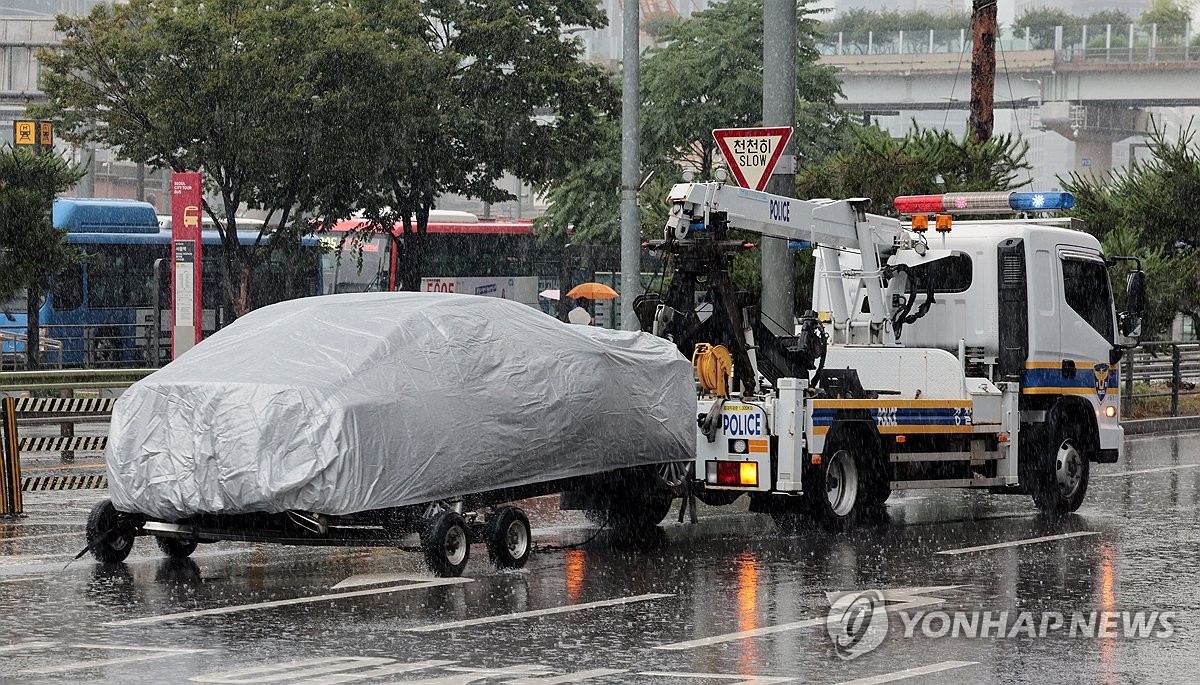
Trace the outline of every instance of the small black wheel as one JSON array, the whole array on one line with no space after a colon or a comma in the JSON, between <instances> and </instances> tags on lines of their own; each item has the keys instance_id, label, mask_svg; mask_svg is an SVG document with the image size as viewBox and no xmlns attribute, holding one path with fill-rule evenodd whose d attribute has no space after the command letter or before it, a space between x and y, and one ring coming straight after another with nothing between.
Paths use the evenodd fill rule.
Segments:
<instances>
[{"instance_id":1,"label":"small black wheel","mask_svg":"<svg viewBox=\"0 0 1200 685\"><path fill-rule=\"evenodd\" d=\"M156 541L159 548L167 557L174 559L186 559L194 552L197 547L198 542L194 539L187 539L167 537L160 537L156 536Z\"/></svg>"},{"instance_id":2,"label":"small black wheel","mask_svg":"<svg viewBox=\"0 0 1200 685\"><path fill-rule=\"evenodd\" d=\"M1081 505L1086 495L1090 475L1089 462L1079 431L1073 427L1055 425L1051 431L1051 439L1048 447L1050 454L1044 455L1045 459L1038 461L1033 470L1030 490L1035 503L1040 511L1047 514L1062 514L1076 511Z\"/></svg>"},{"instance_id":3,"label":"small black wheel","mask_svg":"<svg viewBox=\"0 0 1200 685\"><path fill-rule=\"evenodd\" d=\"M469 559L471 539L470 531L462 515L453 511L445 511L427 520L421 539L422 546L426 562L432 573L439 577L460 577Z\"/></svg>"},{"instance_id":4,"label":"small black wheel","mask_svg":"<svg viewBox=\"0 0 1200 685\"><path fill-rule=\"evenodd\" d=\"M527 515L519 508L514 506L500 507L489 520L487 526L487 545L489 558L496 568L509 568L516 569L524 566L531 551L531 530Z\"/></svg>"},{"instance_id":5,"label":"small black wheel","mask_svg":"<svg viewBox=\"0 0 1200 685\"><path fill-rule=\"evenodd\" d=\"M108 498L97 504L90 512L86 526L86 536L88 549L96 560L105 563L118 563L124 561L131 552L135 535L130 522L119 512L115 508Z\"/></svg>"}]
</instances>

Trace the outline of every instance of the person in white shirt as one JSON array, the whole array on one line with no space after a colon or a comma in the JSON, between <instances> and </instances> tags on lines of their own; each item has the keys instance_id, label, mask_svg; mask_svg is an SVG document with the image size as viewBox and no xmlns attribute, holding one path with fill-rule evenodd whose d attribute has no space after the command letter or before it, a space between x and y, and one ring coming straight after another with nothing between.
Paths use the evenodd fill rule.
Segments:
<instances>
[{"instance_id":1,"label":"person in white shirt","mask_svg":"<svg viewBox=\"0 0 1200 685\"><path fill-rule=\"evenodd\" d=\"M576 307L569 312L567 316L569 323L583 325L590 325L595 322L587 307L588 302L586 298L576 298Z\"/></svg>"}]
</instances>

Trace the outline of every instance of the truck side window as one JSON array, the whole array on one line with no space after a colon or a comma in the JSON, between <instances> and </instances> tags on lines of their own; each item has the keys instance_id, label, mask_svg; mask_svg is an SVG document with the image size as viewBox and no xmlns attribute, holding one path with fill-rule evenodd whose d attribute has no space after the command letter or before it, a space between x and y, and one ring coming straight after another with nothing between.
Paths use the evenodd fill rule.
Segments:
<instances>
[{"instance_id":1,"label":"truck side window","mask_svg":"<svg viewBox=\"0 0 1200 685\"><path fill-rule=\"evenodd\" d=\"M972 281L973 264L970 257L966 254L959 253L924 265L913 267L910 270L922 289L932 281L934 293L957 293L964 292L970 288Z\"/></svg>"},{"instance_id":2,"label":"truck side window","mask_svg":"<svg viewBox=\"0 0 1200 685\"><path fill-rule=\"evenodd\" d=\"M1113 324L1109 278L1106 266L1102 262L1082 259L1063 258L1062 263L1064 286L1064 294L1067 304L1108 341L1113 341Z\"/></svg>"},{"instance_id":3,"label":"truck side window","mask_svg":"<svg viewBox=\"0 0 1200 685\"><path fill-rule=\"evenodd\" d=\"M83 291L82 268L77 264L69 267L64 271L54 277L51 284L52 301L53 311L73 311L79 308L83 301Z\"/></svg>"}]
</instances>

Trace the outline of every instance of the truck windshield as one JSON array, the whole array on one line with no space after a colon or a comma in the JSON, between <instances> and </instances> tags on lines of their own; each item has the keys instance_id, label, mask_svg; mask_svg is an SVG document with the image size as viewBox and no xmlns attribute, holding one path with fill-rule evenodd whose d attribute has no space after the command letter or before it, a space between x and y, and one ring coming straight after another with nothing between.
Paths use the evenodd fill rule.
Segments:
<instances>
[{"instance_id":1,"label":"truck windshield","mask_svg":"<svg viewBox=\"0 0 1200 685\"><path fill-rule=\"evenodd\" d=\"M1088 259L1070 258L1063 258L1062 262L1065 298L1069 306L1110 343L1113 339L1113 326L1112 301L1107 268L1103 262Z\"/></svg>"}]
</instances>

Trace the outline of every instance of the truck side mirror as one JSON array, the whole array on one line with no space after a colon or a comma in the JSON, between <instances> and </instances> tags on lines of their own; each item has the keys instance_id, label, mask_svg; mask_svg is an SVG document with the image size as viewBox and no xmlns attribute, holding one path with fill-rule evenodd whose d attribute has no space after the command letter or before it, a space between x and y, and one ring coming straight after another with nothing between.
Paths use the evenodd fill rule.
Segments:
<instances>
[{"instance_id":1,"label":"truck side mirror","mask_svg":"<svg viewBox=\"0 0 1200 685\"><path fill-rule=\"evenodd\" d=\"M1144 286L1144 273L1140 270L1135 270L1128 273L1127 277L1126 300L1126 310L1121 313L1119 321L1121 334L1126 337L1140 340L1145 305Z\"/></svg>"},{"instance_id":2,"label":"truck side mirror","mask_svg":"<svg viewBox=\"0 0 1200 685\"><path fill-rule=\"evenodd\" d=\"M1144 312L1145 305L1144 294L1144 272L1140 270L1135 270L1127 273L1126 302L1126 311L1132 314L1136 314L1140 317Z\"/></svg>"}]
</instances>

